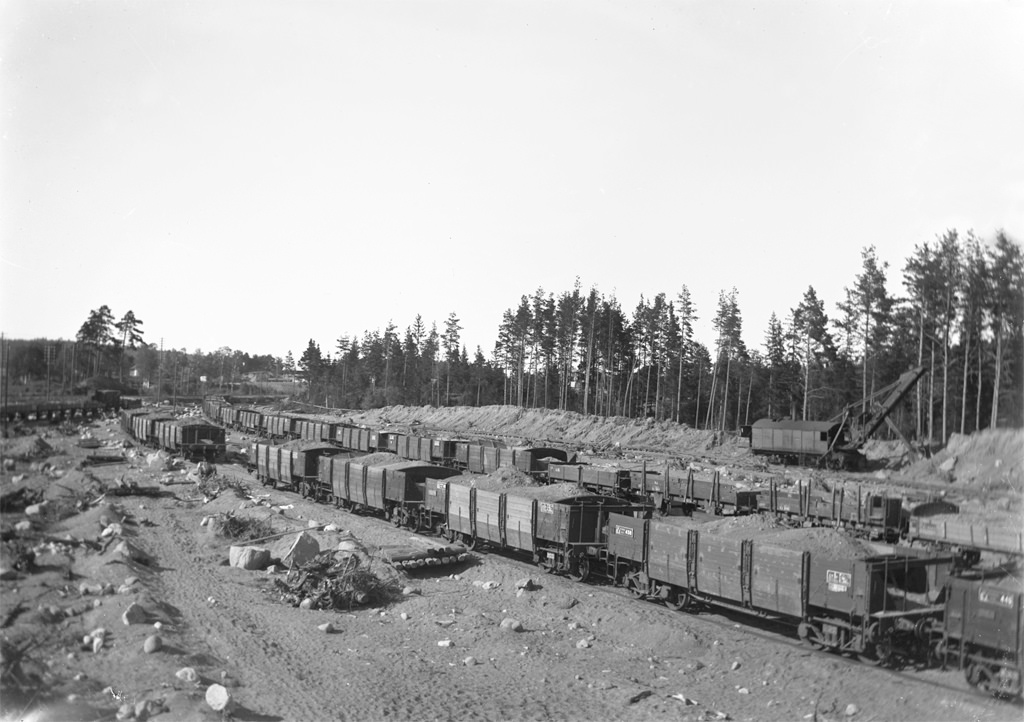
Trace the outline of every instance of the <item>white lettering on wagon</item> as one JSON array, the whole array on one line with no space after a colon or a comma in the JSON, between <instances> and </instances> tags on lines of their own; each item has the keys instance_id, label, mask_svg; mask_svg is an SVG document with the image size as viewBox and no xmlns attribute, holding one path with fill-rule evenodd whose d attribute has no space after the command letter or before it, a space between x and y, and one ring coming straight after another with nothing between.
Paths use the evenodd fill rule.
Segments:
<instances>
[{"instance_id":1,"label":"white lettering on wagon","mask_svg":"<svg viewBox=\"0 0 1024 722\"><path fill-rule=\"evenodd\" d=\"M842 572L831 570L827 570L826 580L829 592L847 592L852 581L852 577L850 573Z\"/></svg>"},{"instance_id":2,"label":"white lettering on wagon","mask_svg":"<svg viewBox=\"0 0 1024 722\"><path fill-rule=\"evenodd\" d=\"M615 535L623 535L633 537L633 529L629 527L618 525L616 525L615 530Z\"/></svg>"}]
</instances>

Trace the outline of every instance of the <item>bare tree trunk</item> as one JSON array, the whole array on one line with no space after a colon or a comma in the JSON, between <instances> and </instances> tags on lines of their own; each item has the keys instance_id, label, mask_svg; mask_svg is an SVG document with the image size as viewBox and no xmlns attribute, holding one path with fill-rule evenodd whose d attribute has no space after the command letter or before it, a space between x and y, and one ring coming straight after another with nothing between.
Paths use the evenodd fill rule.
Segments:
<instances>
[{"instance_id":1,"label":"bare tree trunk","mask_svg":"<svg viewBox=\"0 0 1024 722\"><path fill-rule=\"evenodd\" d=\"M748 385L748 391L746 405L746 409L744 419L744 425L749 424L749 413L751 397L752 384L754 376L754 371L752 367L750 379Z\"/></svg>"},{"instance_id":2,"label":"bare tree trunk","mask_svg":"<svg viewBox=\"0 0 1024 722\"><path fill-rule=\"evenodd\" d=\"M726 427L727 406L729 386L731 366L731 356L727 356L727 364L725 374L725 381L722 405L722 417L719 424L720 429L724 431Z\"/></svg>"},{"instance_id":3,"label":"bare tree trunk","mask_svg":"<svg viewBox=\"0 0 1024 722\"><path fill-rule=\"evenodd\" d=\"M928 413L928 441L930 446L934 441L934 373L935 345L933 340L930 345L930 366L931 370L929 376Z\"/></svg>"},{"instance_id":4,"label":"bare tree trunk","mask_svg":"<svg viewBox=\"0 0 1024 722\"><path fill-rule=\"evenodd\" d=\"M701 396L700 396L702 376L702 364L698 364L698 382L696 398L696 404L694 428L699 428L699 422L700 404Z\"/></svg>"},{"instance_id":5,"label":"bare tree trunk","mask_svg":"<svg viewBox=\"0 0 1024 722\"><path fill-rule=\"evenodd\" d=\"M916 437L919 441L922 436L923 427L922 412L922 384L916 384ZM918 366L923 365L924 326L924 313L923 308L919 312L919 334L918 357Z\"/></svg>"},{"instance_id":6,"label":"bare tree trunk","mask_svg":"<svg viewBox=\"0 0 1024 722\"><path fill-rule=\"evenodd\" d=\"M802 420L807 421L807 416L809 389L810 352L810 337L808 333L806 336L805 351L805 371L804 388L803 401Z\"/></svg>"},{"instance_id":7,"label":"bare tree trunk","mask_svg":"<svg viewBox=\"0 0 1024 722\"><path fill-rule=\"evenodd\" d=\"M967 382L969 373L970 351L970 334L968 331L965 335L964 346L965 344L964 352L963 375L961 403L960 426L960 433L962 436L965 432L967 394Z\"/></svg>"},{"instance_id":8,"label":"bare tree trunk","mask_svg":"<svg viewBox=\"0 0 1024 722\"><path fill-rule=\"evenodd\" d=\"M977 380L976 403L975 426L973 431L980 431L980 417L982 393L983 370L982 349L982 343L979 335L979 341L977 349Z\"/></svg>"},{"instance_id":9,"label":"bare tree trunk","mask_svg":"<svg viewBox=\"0 0 1024 722\"><path fill-rule=\"evenodd\" d=\"M998 407L1000 390L1002 363L1002 356L1003 352L1002 347L1004 324L1004 317L1000 315L996 329L996 344L992 402L992 407L990 421L990 428L996 429L998 421Z\"/></svg>"}]
</instances>

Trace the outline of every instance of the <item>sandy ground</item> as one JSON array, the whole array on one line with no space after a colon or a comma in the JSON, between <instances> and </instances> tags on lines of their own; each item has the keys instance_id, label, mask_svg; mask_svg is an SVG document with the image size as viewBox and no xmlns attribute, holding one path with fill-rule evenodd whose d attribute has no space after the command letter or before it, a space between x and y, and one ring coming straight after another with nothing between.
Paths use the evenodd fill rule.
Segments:
<instances>
[{"instance_id":1,"label":"sandy ground","mask_svg":"<svg viewBox=\"0 0 1024 722\"><path fill-rule=\"evenodd\" d=\"M75 470L89 450L77 447L77 437L50 431L43 451L31 436L4 441L5 460L29 447L42 454L33 462L18 459L0 478L0 492L48 500L41 509L6 509L2 516L2 720L218 719L204 698L210 684L223 684L234 698L233 718L243 720L840 720L1017 720L1022 708L973 693L958 673L933 670L902 676L801 647L770 629L754 634L735 620L708 611L689 615L630 598L623 590L546 575L524 560L482 551L457 567L405 574L382 562L379 547L431 543L376 518L355 515L262 487L238 466L219 465L219 477L233 484L211 500L180 471L166 472L140 454L125 463ZM268 520L280 532L334 522L342 531L313 533L324 549L353 534L369 550L371 570L410 592L383 606L339 611L305 610L283 603L273 589L283 575L228 567L228 541L201 524L204 517L225 513ZM88 430L104 444L125 440L115 421L100 421ZM144 609L144 620L126 626L121 616L133 602ZM97 652L82 639L101 626L107 632ZM155 634L162 639L161 649L147 653L143 646ZM517 593L517 582L529 577L538 588ZM501 627L508 618L520 621L522 632ZM186 666L196 671L196 680L175 676ZM115 496L113 490L134 484L134 494ZM34 567L18 565L34 549ZM329 621L335 628L330 634L318 628Z\"/></svg>"}]
</instances>

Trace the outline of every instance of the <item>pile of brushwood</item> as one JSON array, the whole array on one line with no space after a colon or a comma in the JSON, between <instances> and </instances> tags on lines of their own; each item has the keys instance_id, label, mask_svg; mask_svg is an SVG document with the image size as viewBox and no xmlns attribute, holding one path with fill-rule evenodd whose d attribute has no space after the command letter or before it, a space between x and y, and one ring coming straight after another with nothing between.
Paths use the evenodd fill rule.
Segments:
<instances>
[{"instance_id":1,"label":"pile of brushwood","mask_svg":"<svg viewBox=\"0 0 1024 722\"><path fill-rule=\"evenodd\" d=\"M315 609L349 610L355 606L378 606L386 604L401 595L401 589L396 580L386 580L379 577L353 553L336 551L325 551L320 553L303 566L291 570L284 580L275 579L275 588L281 600L293 606Z\"/></svg>"}]
</instances>

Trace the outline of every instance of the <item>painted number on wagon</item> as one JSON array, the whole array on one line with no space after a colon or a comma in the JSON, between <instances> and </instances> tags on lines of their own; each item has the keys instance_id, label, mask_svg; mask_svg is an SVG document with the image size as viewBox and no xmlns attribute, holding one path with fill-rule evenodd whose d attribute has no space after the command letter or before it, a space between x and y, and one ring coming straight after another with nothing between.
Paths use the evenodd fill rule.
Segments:
<instances>
[{"instance_id":1,"label":"painted number on wagon","mask_svg":"<svg viewBox=\"0 0 1024 722\"><path fill-rule=\"evenodd\" d=\"M633 529L629 527L619 525L615 525L615 534L618 535L633 536Z\"/></svg>"},{"instance_id":2,"label":"painted number on wagon","mask_svg":"<svg viewBox=\"0 0 1024 722\"><path fill-rule=\"evenodd\" d=\"M852 577L850 573L842 572L831 570L827 570L827 578L828 590L831 592L847 592L852 581Z\"/></svg>"}]
</instances>

